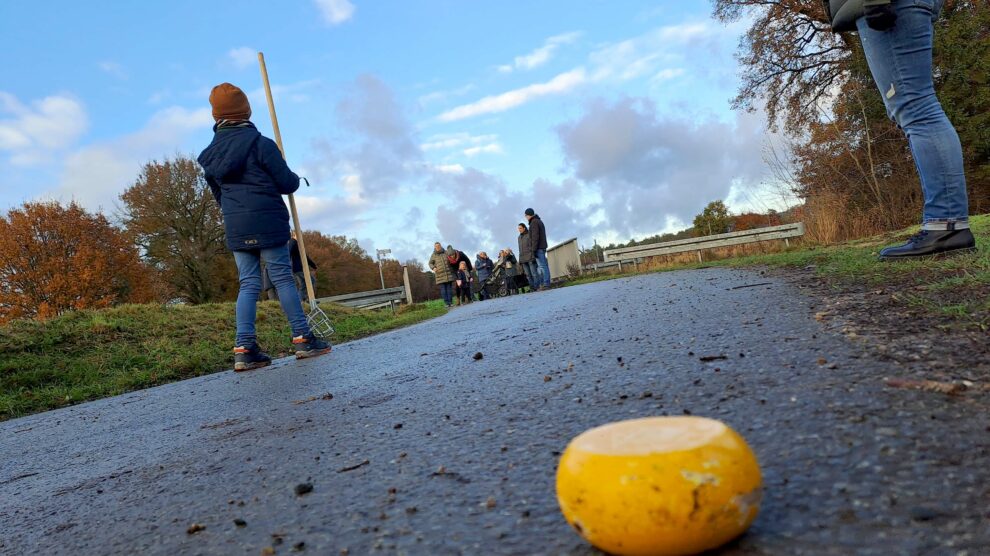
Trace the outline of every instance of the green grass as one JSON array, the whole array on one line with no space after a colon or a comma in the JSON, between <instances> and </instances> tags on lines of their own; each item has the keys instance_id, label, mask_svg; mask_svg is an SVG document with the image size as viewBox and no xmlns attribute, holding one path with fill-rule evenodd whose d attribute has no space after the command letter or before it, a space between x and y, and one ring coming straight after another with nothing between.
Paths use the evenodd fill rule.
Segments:
<instances>
[{"instance_id":1,"label":"green grass","mask_svg":"<svg viewBox=\"0 0 990 556\"><path fill-rule=\"evenodd\" d=\"M910 304L938 312L968 326L975 326L985 330L990 329L990 230L990 214L971 217L971 225L980 250L976 253L942 258L892 262L882 262L877 259L877 252L884 246L897 243L915 232L917 227L829 247L796 247L784 252L665 267L658 272L716 266L737 267L805 268L813 266L817 274L837 287L860 286L896 288L902 292L900 296ZM569 282L569 286L633 275L636 273L584 276Z\"/></svg>"},{"instance_id":2,"label":"green grass","mask_svg":"<svg viewBox=\"0 0 990 556\"><path fill-rule=\"evenodd\" d=\"M115 395L232 368L234 304L223 303L192 306L126 305L104 310L72 312L48 321L16 321L0 329L0 421L77 403ZM446 312L441 301L400 308L395 316L388 310L358 311L336 306L325 308L337 331L332 341L339 343L433 318ZM263 302L258 306L257 329L259 342L273 357L288 355L291 347L289 326L277 302Z\"/></svg>"}]
</instances>

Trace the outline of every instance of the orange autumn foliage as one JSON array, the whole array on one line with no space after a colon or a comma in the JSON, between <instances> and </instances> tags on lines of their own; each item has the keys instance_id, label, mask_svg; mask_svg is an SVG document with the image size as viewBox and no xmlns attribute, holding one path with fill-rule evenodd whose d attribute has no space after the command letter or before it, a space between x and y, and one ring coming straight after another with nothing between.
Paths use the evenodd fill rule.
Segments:
<instances>
[{"instance_id":1,"label":"orange autumn foliage","mask_svg":"<svg viewBox=\"0 0 990 556\"><path fill-rule=\"evenodd\" d=\"M155 298L150 272L139 260L137 251L122 231L112 226L103 215L89 213L75 203L63 206L56 202L29 202L17 209L11 209L5 217L0 216L0 323L17 318L49 318L70 310L107 307L122 302L149 302Z\"/></svg>"}]
</instances>

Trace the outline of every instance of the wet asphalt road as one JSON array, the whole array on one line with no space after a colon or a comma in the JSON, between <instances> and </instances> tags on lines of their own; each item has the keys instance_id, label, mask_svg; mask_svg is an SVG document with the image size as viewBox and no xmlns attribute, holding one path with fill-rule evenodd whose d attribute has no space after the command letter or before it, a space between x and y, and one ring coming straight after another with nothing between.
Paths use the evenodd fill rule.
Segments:
<instances>
[{"instance_id":1,"label":"wet asphalt road","mask_svg":"<svg viewBox=\"0 0 990 556\"><path fill-rule=\"evenodd\" d=\"M762 463L766 495L761 514L750 532L722 554L990 554L990 433L986 397L958 397L886 388L880 378L897 375L898 369L870 358L845 338L824 330L814 318L814 301L784 282L751 272L706 270L682 273L655 274L473 304L431 322L340 346L330 356L310 361L279 360L273 368L245 374L226 372L0 424L0 554L261 554L269 546L279 553L348 554L594 554L560 517L554 494L555 463L571 436L608 421L644 416L691 413L725 420L747 438ZM297 497L294 486L311 482L313 492ZM207 527L194 535L186 532L193 522ZM700 358L714 355L728 358L704 363Z\"/></svg>"}]
</instances>

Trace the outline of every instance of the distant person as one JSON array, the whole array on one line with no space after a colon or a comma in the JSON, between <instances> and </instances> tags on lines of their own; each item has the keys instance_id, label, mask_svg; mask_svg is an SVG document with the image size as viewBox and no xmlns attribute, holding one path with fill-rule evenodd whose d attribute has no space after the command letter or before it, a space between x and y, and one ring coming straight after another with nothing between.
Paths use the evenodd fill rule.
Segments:
<instances>
[{"instance_id":1,"label":"distant person","mask_svg":"<svg viewBox=\"0 0 990 556\"><path fill-rule=\"evenodd\" d=\"M532 208L527 208L524 213L529 223L530 240L532 244L533 254L543 281L537 283L537 289L549 289L551 285L550 269L546 254L548 246L545 227L541 219Z\"/></svg>"},{"instance_id":2,"label":"distant person","mask_svg":"<svg viewBox=\"0 0 990 556\"><path fill-rule=\"evenodd\" d=\"M305 279L301 261L301 257L295 231L292 231L292 238L288 243L288 247L291 260L294 279L301 301L305 303L309 301L308 296L308 291L305 284ZM277 290L272 283L269 276L267 267L265 265L263 275L263 289L267 294L269 300L278 300ZM317 275L318 266L307 256L308 264L310 268L310 275L315 289L315 282Z\"/></svg>"},{"instance_id":3,"label":"distant person","mask_svg":"<svg viewBox=\"0 0 990 556\"><path fill-rule=\"evenodd\" d=\"M434 251L430 257L428 265L435 276L435 282L439 286L441 297L448 308L453 307L453 299L455 275L453 270L450 265L443 247L441 243L437 242L434 246Z\"/></svg>"},{"instance_id":4,"label":"distant person","mask_svg":"<svg viewBox=\"0 0 990 556\"><path fill-rule=\"evenodd\" d=\"M499 264L504 270L504 282L506 286L506 291L507 295L513 295L518 293L516 280L518 273L518 261L511 249L507 248L501 251L499 257Z\"/></svg>"},{"instance_id":5,"label":"distant person","mask_svg":"<svg viewBox=\"0 0 990 556\"><path fill-rule=\"evenodd\" d=\"M473 276L465 261L461 261L457 270L455 283L456 287L455 292L460 306L472 302L472 288Z\"/></svg>"},{"instance_id":6,"label":"distant person","mask_svg":"<svg viewBox=\"0 0 990 556\"><path fill-rule=\"evenodd\" d=\"M904 244L885 248L880 253L880 260L910 259L943 253L973 251L977 245L968 223L968 201L962 150L958 135L937 99L934 88L932 60L934 26L945 0L850 0L830 0L832 15L852 14L857 19L833 20L833 27L839 31L858 31L866 58L889 115L906 134L920 178L924 199L921 230ZM850 5L859 9L850 11Z\"/></svg>"},{"instance_id":7,"label":"distant person","mask_svg":"<svg viewBox=\"0 0 990 556\"><path fill-rule=\"evenodd\" d=\"M213 142L197 157L211 191L221 208L225 227L227 247L232 250L239 273L239 291L236 306L235 372L265 367L271 363L271 358L258 346L255 326L257 303L262 288L261 261L265 262L292 330L292 342L297 358L313 357L331 352L331 345L313 334L308 324L293 278L288 246L290 236L289 215L281 196L295 192L299 186L299 177L289 169L275 143L259 133L250 121L251 110L247 96L234 85L224 83L213 88L209 97L215 122Z\"/></svg>"},{"instance_id":8,"label":"distant person","mask_svg":"<svg viewBox=\"0 0 990 556\"><path fill-rule=\"evenodd\" d=\"M495 264L488 256L486 252L483 251L478 253L475 263L475 268L478 274L479 292L479 300L483 301L489 298L487 290L483 287L485 282L492 274Z\"/></svg>"},{"instance_id":9,"label":"distant person","mask_svg":"<svg viewBox=\"0 0 990 556\"><path fill-rule=\"evenodd\" d=\"M518 227L519 234L518 239L518 244L519 250L518 261L527 279L530 291L538 291L540 284L540 280L538 276L537 263L534 256L532 240L529 230L525 224L519 222Z\"/></svg>"},{"instance_id":10,"label":"distant person","mask_svg":"<svg viewBox=\"0 0 990 556\"><path fill-rule=\"evenodd\" d=\"M461 251L455 249L450 245L448 245L445 251L446 258L453 274L456 275L460 267L461 262L465 264L469 273L474 270L471 262L467 255ZM458 305L460 304L460 298L455 286L455 299Z\"/></svg>"}]
</instances>

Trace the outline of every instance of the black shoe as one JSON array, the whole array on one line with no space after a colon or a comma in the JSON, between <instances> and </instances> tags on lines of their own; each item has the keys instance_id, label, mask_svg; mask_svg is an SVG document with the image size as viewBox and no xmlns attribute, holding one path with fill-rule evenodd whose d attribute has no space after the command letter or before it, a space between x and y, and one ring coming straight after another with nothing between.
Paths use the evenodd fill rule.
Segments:
<instances>
[{"instance_id":1,"label":"black shoe","mask_svg":"<svg viewBox=\"0 0 990 556\"><path fill-rule=\"evenodd\" d=\"M962 253L976 251L975 239L970 229L958 230L922 230L917 234L913 236L903 245L888 247L882 250L879 255L880 260L894 260L915 258L950 253Z\"/></svg>"},{"instance_id":2,"label":"black shoe","mask_svg":"<svg viewBox=\"0 0 990 556\"><path fill-rule=\"evenodd\" d=\"M292 340L295 351L295 355L297 359L309 358L318 356L331 352L332 346L330 343L317 337L311 333L307 336L302 336L296 337Z\"/></svg>"},{"instance_id":3,"label":"black shoe","mask_svg":"<svg viewBox=\"0 0 990 556\"><path fill-rule=\"evenodd\" d=\"M234 367L235 372L239 372L251 370L269 366L272 360L267 354L261 351L257 344L249 346L239 346L234 348L234 358L235 362Z\"/></svg>"}]
</instances>

